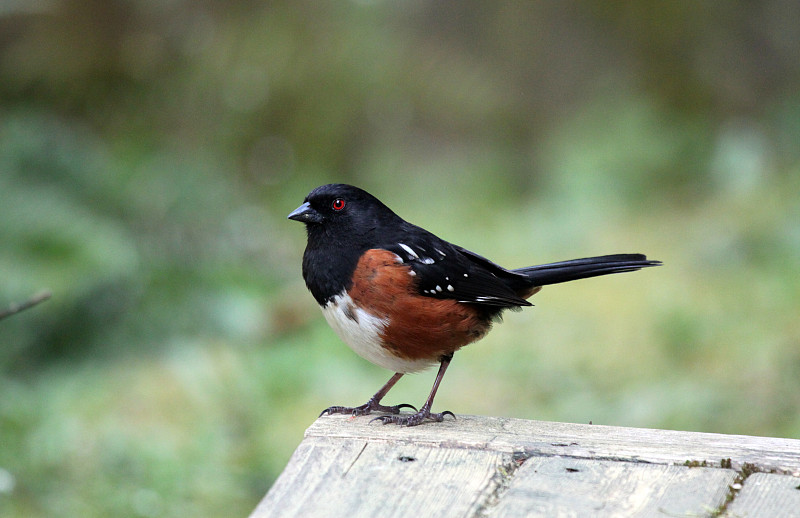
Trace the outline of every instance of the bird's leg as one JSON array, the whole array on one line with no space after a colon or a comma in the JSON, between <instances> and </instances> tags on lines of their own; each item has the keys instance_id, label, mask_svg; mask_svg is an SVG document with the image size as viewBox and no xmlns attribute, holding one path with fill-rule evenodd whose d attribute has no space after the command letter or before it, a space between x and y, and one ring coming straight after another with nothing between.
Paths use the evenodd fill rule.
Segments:
<instances>
[{"instance_id":1,"label":"bird's leg","mask_svg":"<svg viewBox=\"0 0 800 518\"><path fill-rule=\"evenodd\" d=\"M439 358L441 363L431 391L426 401L419 411L414 414L401 416L395 415L380 416L371 421L380 421L384 424L391 423L408 426L415 426L421 424L426 418L439 422L443 421L445 415L451 415L455 420L455 416L451 411L446 411L439 413L432 413L430 412L437 390L447 368L454 354L450 353Z\"/></svg>"},{"instance_id":2,"label":"bird's leg","mask_svg":"<svg viewBox=\"0 0 800 518\"><path fill-rule=\"evenodd\" d=\"M385 406L380 404L381 400L404 374L402 373L395 373L385 385L368 400L365 404L355 407L332 406L322 411L320 417L327 414L330 415L335 413L350 414L356 416L367 415L374 411L386 412L392 414L399 414L402 408L410 408L416 411L415 407L409 404L402 404L391 406Z\"/></svg>"}]
</instances>

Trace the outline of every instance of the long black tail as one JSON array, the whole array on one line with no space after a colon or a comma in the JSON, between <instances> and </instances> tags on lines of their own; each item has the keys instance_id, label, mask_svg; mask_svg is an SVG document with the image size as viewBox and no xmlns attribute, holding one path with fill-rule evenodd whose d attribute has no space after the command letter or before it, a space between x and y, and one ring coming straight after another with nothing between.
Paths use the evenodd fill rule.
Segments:
<instances>
[{"instance_id":1,"label":"long black tail","mask_svg":"<svg viewBox=\"0 0 800 518\"><path fill-rule=\"evenodd\" d=\"M649 260L642 254L618 254L570 260L516 269L511 271L523 274L536 286L542 286L597 276L638 270L642 268L661 265L661 261Z\"/></svg>"}]
</instances>

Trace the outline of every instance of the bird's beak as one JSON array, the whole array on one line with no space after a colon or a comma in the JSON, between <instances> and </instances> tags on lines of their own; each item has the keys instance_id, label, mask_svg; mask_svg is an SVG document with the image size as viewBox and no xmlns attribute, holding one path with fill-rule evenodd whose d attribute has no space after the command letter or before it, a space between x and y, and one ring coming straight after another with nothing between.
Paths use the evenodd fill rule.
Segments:
<instances>
[{"instance_id":1,"label":"bird's beak","mask_svg":"<svg viewBox=\"0 0 800 518\"><path fill-rule=\"evenodd\" d=\"M307 201L300 206L288 215L288 219L306 223L321 223L323 220L323 216L309 205Z\"/></svg>"}]
</instances>

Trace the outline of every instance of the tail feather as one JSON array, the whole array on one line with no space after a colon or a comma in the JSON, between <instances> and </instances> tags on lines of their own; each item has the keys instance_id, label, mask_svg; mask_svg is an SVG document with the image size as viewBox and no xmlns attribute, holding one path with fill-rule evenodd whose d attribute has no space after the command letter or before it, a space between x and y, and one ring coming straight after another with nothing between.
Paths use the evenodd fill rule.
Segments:
<instances>
[{"instance_id":1,"label":"tail feather","mask_svg":"<svg viewBox=\"0 0 800 518\"><path fill-rule=\"evenodd\" d=\"M533 285L540 286L560 283L580 279L616 273L635 271L642 268L661 265L661 261L649 260L642 254L617 254L570 260L516 269L512 271L526 276Z\"/></svg>"}]
</instances>

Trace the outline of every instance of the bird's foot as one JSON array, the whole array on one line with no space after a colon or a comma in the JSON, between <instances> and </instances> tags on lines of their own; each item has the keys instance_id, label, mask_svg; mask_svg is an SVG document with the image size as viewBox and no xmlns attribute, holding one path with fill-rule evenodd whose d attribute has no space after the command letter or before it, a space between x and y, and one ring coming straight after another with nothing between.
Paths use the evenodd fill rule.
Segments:
<instances>
[{"instance_id":1,"label":"bird's foot","mask_svg":"<svg viewBox=\"0 0 800 518\"><path fill-rule=\"evenodd\" d=\"M339 413L356 416L360 416L367 415L374 411L396 415L400 413L401 409L406 408L411 408L416 412L417 408L409 404L400 404L392 406L388 406L382 405L371 398L367 403L356 407L332 406L322 411L320 417L324 415L330 415Z\"/></svg>"},{"instance_id":2,"label":"bird's foot","mask_svg":"<svg viewBox=\"0 0 800 518\"><path fill-rule=\"evenodd\" d=\"M423 407L421 410L413 414L400 416L398 415L390 415L380 416L373 419L369 422L379 421L385 424L392 423L404 426L416 426L420 424L426 419L430 419L437 422L443 422L444 416L449 415L456 419L455 415L451 411L446 411L439 413L431 413L429 408Z\"/></svg>"}]
</instances>

